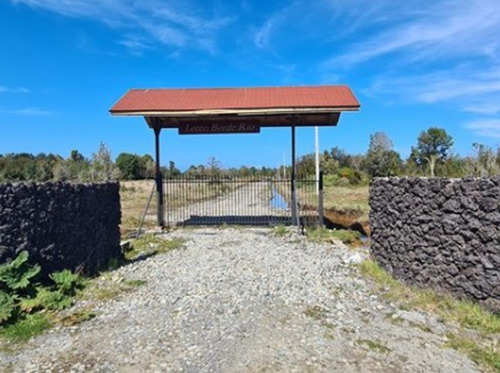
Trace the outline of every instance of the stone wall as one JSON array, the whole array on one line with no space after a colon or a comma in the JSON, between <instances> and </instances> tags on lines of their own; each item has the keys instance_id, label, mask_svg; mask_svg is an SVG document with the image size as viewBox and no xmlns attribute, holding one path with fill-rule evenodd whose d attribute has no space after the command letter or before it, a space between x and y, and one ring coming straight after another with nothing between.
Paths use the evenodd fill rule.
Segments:
<instances>
[{"instance_id":1,"label":"stone wall","mask_svg":"<svg viewBox=\"0 0 500 373\"><path fill-rule=\"evenodd\" d=\"M486 179L473 179L379 178L371 182L370 191L371 256L383 267L394 276L409 284L445 290L455 295L476 300L495 312L500 312L500 178Z\"/></svg>"},{"instance_id":2,"label":"stone wall","mask_svg":"<svg viewBox=\"0 0 500 373\"><path fill-rule=\"evenodd\" d=\"M9 183L0 185L0 263L8 261L25 249L30 253L30 261L40 263L45 274L62 269L80 270L86 274L92 275L107 265L110 259L120 257L120 236L119 227L121 216L119 190L119 183L92 184L47 183Z\"/></svg>"}]
</instances>

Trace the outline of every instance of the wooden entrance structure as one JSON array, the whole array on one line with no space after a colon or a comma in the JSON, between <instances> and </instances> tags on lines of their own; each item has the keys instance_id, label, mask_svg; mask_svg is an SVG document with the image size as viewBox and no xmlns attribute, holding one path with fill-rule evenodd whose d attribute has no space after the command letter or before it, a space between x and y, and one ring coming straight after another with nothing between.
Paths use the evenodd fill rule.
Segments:
<instances>
[{"instance_id":1,"label":"wooden entrance structure","mask_svg":"<svg viewBox=\"0 0 500 373\"><path fill-rule=\"evenodd\" d=\"M292 222L298 225L297 197L295 188L296 172L296 136L295 127L322 126L336 126L343 111L359 111L360 104L348 86L302 86L295 87L220 88L186 89L130 89L110 110L111 114L117 116L142 116L155 135L155 171L157 198L157 225L164 227L164 200L160 156L160 135L162 129L177 129L180 135L199 134L256 133L265 127L291 127L291 152L292 170L291 174Z\"/></svg>"}]
</instances>

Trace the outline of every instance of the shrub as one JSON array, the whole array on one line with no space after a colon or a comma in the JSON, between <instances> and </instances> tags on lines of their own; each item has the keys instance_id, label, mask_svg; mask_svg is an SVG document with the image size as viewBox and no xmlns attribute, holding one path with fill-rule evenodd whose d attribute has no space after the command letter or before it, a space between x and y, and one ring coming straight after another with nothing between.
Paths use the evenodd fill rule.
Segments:
<instances>
[{"instance_id":1,"label":"shrub","mask_svg":"<svg viewBox=\"0 0 500 373\"><path fill-rule=\"evenodd\" d=\"M8 294L2 291L0 291L0 325L4 322L10 319L13 315L16 309L14 298Z\"/></svg>"},{"instance_id":2,"label":"shrub","mask_svg":"<svg viewBox=\"0 0 500 373\"><path fill-rule=\"evenodd\" d=\"M23 251L11 262L0 265L0 325L4 326L2 332L7 330L5 325L9 324L14 327L14 325L19 324L21 329L25 326L29 326L31 321L39 319L31 317L30 313L37 311L44 310L56 311L64 309L72 305L77 291L84 286L82 278L68 270L53 273L49 276L53 284L43 286L35 282L37 277L41 270L40 265L30 265L28 262L28 252Z\"/></svg>"},{"instance_id":3,"label":"shrub","mask_svg":"<svg viewBox=\"0 0 500 373\"><path fill-rule=\"evenodd\" d=\"M0 265L0 290L16 294L24 290L28 290L31 284L31 280L39 274L41 269L39 265L32 266L27 263L28 259L28 251L22 251L13 261Z\"/></svg>"},{"instance_id":4,"label":"shrub","mask_svg":"<svg viewBox=\"0 0 500 373\"><path fill-rule=\"evenodd\" d=\"M57 289L63 294L73 296L75 295L77 290L83 288L83 280L80 275L73 273L69 270L65 269L65 270L58 272L53 273L49 276L54 283Z\"/></svg>"}]
</instances>

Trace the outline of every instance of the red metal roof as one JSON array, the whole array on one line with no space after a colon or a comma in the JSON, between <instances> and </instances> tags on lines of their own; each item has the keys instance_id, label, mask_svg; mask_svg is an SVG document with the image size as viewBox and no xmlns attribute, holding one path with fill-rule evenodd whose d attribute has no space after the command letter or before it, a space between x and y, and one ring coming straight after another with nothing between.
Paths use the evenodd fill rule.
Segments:
<instances>
[{"instance_id":1,"label":"red metal roof","mask_svg":"<svg viewBox=\"0 0 500 373\"><path fill-rule=\"evenodd\" d=\"M321 108L331 108L341 110L358 110L360 105L350 88L346 86L300 86L296 87L270 87L248 88L214 88L192 89L131 89L110 109L112 114L129 114L149 112L172 112L189 111L222 110L282 109Z\"/></svg>"}]
</instances>

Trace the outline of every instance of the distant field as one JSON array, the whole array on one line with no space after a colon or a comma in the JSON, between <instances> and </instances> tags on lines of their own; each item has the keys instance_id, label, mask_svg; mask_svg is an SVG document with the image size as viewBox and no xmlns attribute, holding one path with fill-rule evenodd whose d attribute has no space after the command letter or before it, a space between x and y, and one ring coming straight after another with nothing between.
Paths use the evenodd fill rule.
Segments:
<instances>
[{"instance_id":1,"label":"distant field","mask_svg":"<svg viewBox=\"0 0 500 373\"><path fill-rule=\"evenodd\" d=\"M331 186L329 187L325 187L324 192L324 208L327 209L334 208L337 210L349 212L355 210L360 212L359 219L368 221L369 207L368 201L369 191L369 186L351 187Z\"/></svg>"},{"instance_id":2,"label":"distant field","mask_svg":"<svg viewBox=\"0 0 500 373\"><path fill-rule=\"evenodd\" d=\"M123 234L138 228L140 220L146 206L147 201L154 185L154 180L140 180L138 181L126 181L120 182L120 192L122 216L121 232ZM155 227L156 209L156 199L154 195L145 221L145 227L150 228Z\"/></svg>"}]
</instances>

